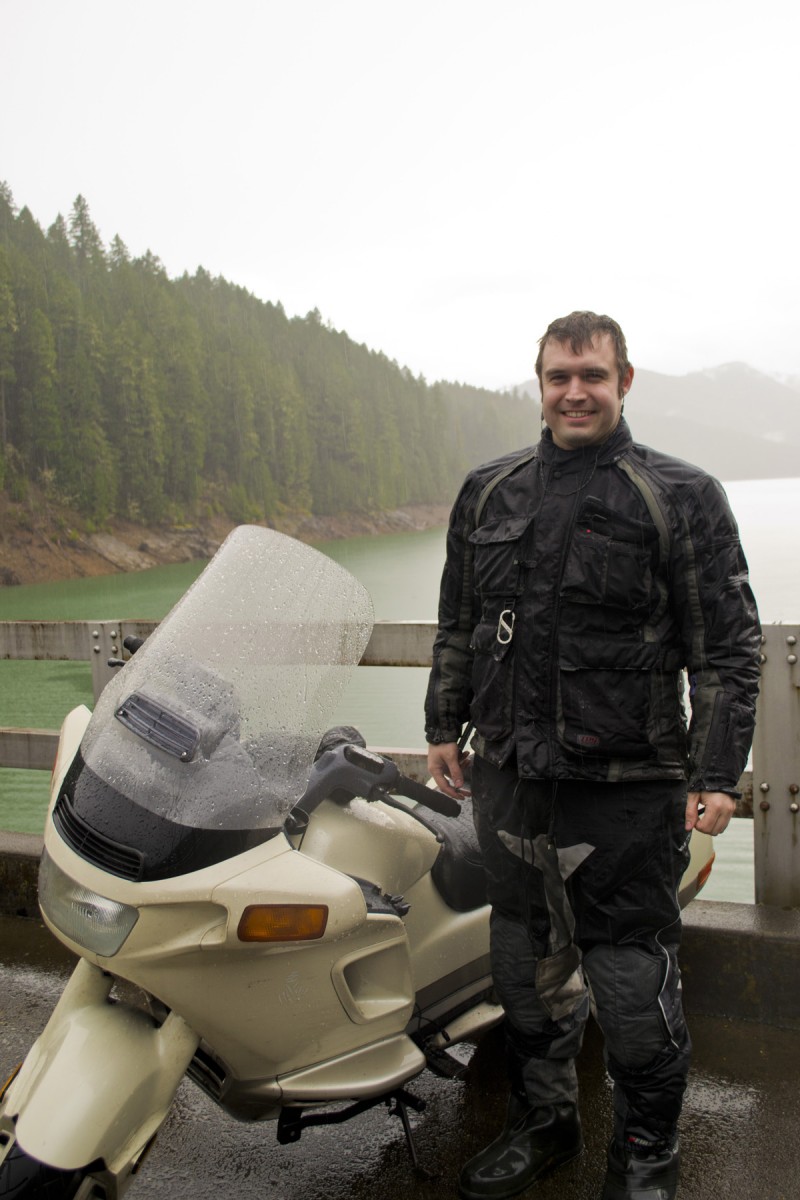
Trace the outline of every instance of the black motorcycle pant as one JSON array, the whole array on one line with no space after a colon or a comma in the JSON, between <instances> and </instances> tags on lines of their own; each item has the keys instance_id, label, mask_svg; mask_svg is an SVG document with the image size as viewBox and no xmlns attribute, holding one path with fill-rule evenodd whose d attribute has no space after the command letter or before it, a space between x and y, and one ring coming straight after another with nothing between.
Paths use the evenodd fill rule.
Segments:
<instances>
[{"instance_id":1,"label":"black motorcycle pant","mask_svg":"<svg viewBox=\"0 0 800 1200\"><path fill-rule=\"evenodd\" d=\"M513 1090L533 1106L577 1101L576 1055L580 1049L591 1002L605 1041L606 1065L614 1085L615 1136L657 1142L673 1140L687 1080L691 1045L682 1010L677 956L681 929L678 887L689 858L688 835L684 828L687 785L672 780L625 783L519 780L515 767L496 768L477 755L472 770L473 809L487 877L491 916L491 955L495 986L506 1013L508 1060Z\"/></svg>"}]
</instances>

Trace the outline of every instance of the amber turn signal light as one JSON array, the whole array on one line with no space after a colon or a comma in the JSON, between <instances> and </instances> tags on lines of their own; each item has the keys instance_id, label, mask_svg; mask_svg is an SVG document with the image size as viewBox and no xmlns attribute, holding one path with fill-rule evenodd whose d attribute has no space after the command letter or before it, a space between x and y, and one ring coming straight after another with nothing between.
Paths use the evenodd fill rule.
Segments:
<instances>
[{"instance_id":1,"label":"amber turn signal light","mask_svg":"<svg viewBox=\"0 0 800 1200\"><path fill-rule=\"evenodd\" d=\"M246 942L267 942L313 940L322 937L326 927L328 915L328 905L276 904L263 905L251 905L245 908L239 923L237 933L239 940Z\"/></svg>"}]
</instances>

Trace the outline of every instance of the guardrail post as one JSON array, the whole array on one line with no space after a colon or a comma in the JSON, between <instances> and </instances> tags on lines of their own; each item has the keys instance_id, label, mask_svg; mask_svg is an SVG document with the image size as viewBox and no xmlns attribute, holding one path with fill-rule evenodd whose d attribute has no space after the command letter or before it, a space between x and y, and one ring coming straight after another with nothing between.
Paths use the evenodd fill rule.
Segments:
<instances>
[{"instance_id":1,"label":"guardrail post","mask_svg":"<svg viewBox=\"0 0 800 1200\"><path fill-rule=\"evenodd\" d=\"M86 622L87 636L90 648L88 654L91 664L94 700L96 701L105 686L114 676L116 669L108 666L108 658L122 658L122 636L119 621Z\"/></svg>"},{"instance_id":2,"label":"guardrail post","mask_svg":"<svg viewBox=\"0 0 800 1200\"><path fill-rule=\"evenodd\" d=\"M753 799L755 903L787 908L800 907L800 667L797 660L800 625L774 625L765 627L762 650L762 672L757 724L753 750Z\"/></svg>"}]
</instances>

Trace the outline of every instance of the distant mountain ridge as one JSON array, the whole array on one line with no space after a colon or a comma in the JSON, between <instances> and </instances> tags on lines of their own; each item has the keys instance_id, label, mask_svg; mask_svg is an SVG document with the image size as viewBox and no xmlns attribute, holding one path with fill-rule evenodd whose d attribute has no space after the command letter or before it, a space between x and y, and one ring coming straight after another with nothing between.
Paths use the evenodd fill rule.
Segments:
<instances>
[{"instance_id":1,"label":"distant mountain ridge","mask_svg":"<svg viewBox=\"0 0 800 1200\"><path fill-rule=\"evenodd\" d=\"M731 363L677 377L637 368L632 388L626 400L625 413L635 440L701 466L722 480L794 477L800 476L800 381L779 379L741 363ZM516 386L515 392L539 400L538 380L532 379Z\"/></svg>"}]
</instances>

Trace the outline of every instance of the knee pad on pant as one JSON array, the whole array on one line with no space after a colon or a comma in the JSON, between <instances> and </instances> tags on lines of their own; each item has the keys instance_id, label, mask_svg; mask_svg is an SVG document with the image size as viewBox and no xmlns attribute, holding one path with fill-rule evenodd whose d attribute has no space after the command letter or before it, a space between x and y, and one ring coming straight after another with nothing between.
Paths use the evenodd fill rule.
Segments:
<instances>
[{"instance_id":1,"label":"knee pad on pant","mask_svg":"<svg viewBox=\"0 0 800 1200\"><path fill-rule=\"evenodd\" d=\"M609 946L596 946L584 956L584 968L592 990L598 1022L605 1037L608 1052L624 1070L644 1070L671 1042L684 1040L684 1028L678 988L679 980L677 969L666 952L653 953L640 946Z\"/></svg>"}]
</instances>

